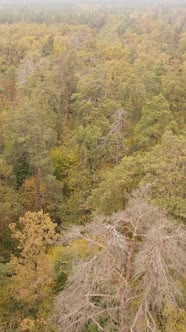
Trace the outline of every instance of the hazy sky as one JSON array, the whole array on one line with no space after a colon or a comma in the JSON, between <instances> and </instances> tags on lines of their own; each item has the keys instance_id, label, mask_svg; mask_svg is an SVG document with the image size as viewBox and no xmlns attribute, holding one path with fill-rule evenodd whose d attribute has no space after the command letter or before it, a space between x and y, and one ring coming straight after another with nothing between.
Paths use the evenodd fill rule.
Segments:
<instances>
[{"instance_id":1,"label":"hazy sky","mask_svg":"<svg viewBox=\"0 0 186 332\"><path fill-rule=\"evenodd\" d=\"M152 5L165 4L186 4L186 0L0 0L0 4L6 4L14 7L19 6L27 6L32 7L32 5L36 7L38 6L42 6L47 5L45 6L66 5L73 5L86 4L107 5L123 5L123 6L127 5L127 7L131 5L133 8L136 4L136 6L154 4Z\"/></svg>"},{"instance_id":2,"label":"hazy sky","mask_svg":"<svg viewBox=\"0 0 186 332\"><path fill-rule=\"evenodd\" d=\"M81 3L95 3L99 4L106 3L113 4L122 3L122 4L134 2L132 3L149 3L147 4L154 3L178 3L186 3L186 0L0 0L0 2L16 4L17 3L24 4L24 5L32 3L37 4L49 4L58 3L60 4L67 3L65 4L72 3L76 4Z\"/></svg>"}]
</instances>

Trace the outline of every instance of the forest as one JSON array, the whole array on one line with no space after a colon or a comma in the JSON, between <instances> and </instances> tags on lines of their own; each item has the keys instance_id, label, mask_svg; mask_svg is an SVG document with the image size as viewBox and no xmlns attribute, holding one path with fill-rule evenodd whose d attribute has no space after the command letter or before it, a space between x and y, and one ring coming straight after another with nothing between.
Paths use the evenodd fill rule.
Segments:
<instances>
[{"instance_id":1,"label":"forest","mask_svg":"<svg viewBox=\"0 0 186 332\"><path fill-rule=\"evenodd\" d=\"M186 324L186 241L186 55L186 5L180 4L149 6L123 6L99 5L99 1L88 5L53 7L24 7L11 5L0 7L0 332L184 332Z\"/></svg>"}]
</instances>

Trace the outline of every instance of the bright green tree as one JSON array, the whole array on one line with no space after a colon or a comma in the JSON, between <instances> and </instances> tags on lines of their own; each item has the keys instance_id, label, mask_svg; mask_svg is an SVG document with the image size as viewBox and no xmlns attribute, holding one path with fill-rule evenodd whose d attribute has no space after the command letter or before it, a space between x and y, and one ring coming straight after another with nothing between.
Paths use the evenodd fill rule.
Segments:
<instances>
[{"instance_id":1,"label":"bright green tree","mask_svg":"<svg viewBox=\"0 0 186 332\"><path fill-rule=\"evenodd\" d=\"M162 144L159 144L153 148L151 152L146 155L144 159L144 177L141 183L148 183L151 185L150 194L152 202L163 209L165 209L173 218L177 218L180 220L186 220L186 202L185 198L186 184L185 174L186 170L186 166L185 162L186 158L186 139L182 136L178 137L174 135L170 132L166 132L162 138Z\"/></svg>"},{"instance_id":2,"label":"bright green tree","mask_svg":"<svg viewBox=\"0 0 186 332\"><path fill-rule=\"evenodd\" d=\"M138 149L147 150L152 146L160 142L161 138L163 134L167 129L171 130L176 131L177 127L172 114L168 103L165 98L161 95L152 98L152 100L147 103L142 110L142 115L140 120L136 126L134 132L135 144Z\"/></svg>"}]
</instances>

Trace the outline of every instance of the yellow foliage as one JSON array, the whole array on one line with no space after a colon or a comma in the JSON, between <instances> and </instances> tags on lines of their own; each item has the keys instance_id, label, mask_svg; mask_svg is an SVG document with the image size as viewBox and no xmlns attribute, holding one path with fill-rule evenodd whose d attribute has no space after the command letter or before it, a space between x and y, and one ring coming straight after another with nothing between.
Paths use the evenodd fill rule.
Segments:
<instances>
[{"instance_id":1,"label":"yellow foliage","mask_svg":"<svg viewBox=\"0 0 186 332\"><path fill-rule=\"evenodd\" d=\"M68 258L69 260L74 259L86 259L95 254L95 252L99 251L99 247L94 244L93 245L88 242L84 239L76 239L70 244L66 246L62 246L58 245L53 248L50 249L48 254L54 261L60 257Z\"/></svg>"},{"instance_id":2,"label":"yellow foliage","mask_svg":"<svg viewBox=\"0 0 186 332\"><path fill-rule=\"evenodd\" d=\"M24 217L20 219L19 223L22 229L17 231L15 223L10 225L13 237L19 241L19 249L21 249L21 253L18 258L13 256L10 261L12 269L14 273L12 277L11 292L13 297L17 300L24 301L28 305L33 307L33 303L42 302L49 293L52 281L52 262L50 258L46 253L47 247L54 244L57 238L55 231L55 224L53 224L48 215L41 212L35 213L27 212Z\"/></svg>"},{"instance_id":3,"label":"yellow foliage","mask_svg":"<svg viewBox=\"0 0 186 332\"><path fill-rule=\"evenodd\" d=\"M175 308L167 307L166 307L164 311L165 323L165 332L185 332L186 320L186 314L184 310L183 309L179 309L175 310Z\"/></svg>"},{"instance_id":4,"label":"yellow foliage","mask_svg":"<svg viewBox=\"0 0 186 332\"><path fill-rule=\"evenodd\" d=\"M32 332L34 332L34 328L35 324L34 320L27 318L26 318L22 320L20 324L20 330L23 332L27 331Z\"/></svg>"},{"instance_id":5,"label":"yellow foliage","mask_svg":"<svg viewBox=\"0 0 186 332\"><path fill-rule=\"evenodd\" d=\"M24 182L20 191L21 203L22 201L23 205L27 211L35 211L36 207L36 199L35 186L36 188L35 182L35 178L33 177L28 177ZM41 184L40 192L41 190L41 194L43 194L44 190L44 188Z\"/></svg>"}]
</instances>

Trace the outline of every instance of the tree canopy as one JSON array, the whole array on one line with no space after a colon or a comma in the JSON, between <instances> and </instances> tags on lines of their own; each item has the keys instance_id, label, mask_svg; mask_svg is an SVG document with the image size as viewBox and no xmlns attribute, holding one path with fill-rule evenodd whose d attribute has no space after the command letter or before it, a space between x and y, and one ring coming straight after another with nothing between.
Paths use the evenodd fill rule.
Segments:
<instances>
[{"instance_id":1,"label":"tree canopy","mask_svg":"<svg viewBox=\"0 0 186 332\"><path fill-rule=\"evenodd\" d=\"M104 0L58 5L52 4L25 6L19 1L0 2L0 331L5 332L102 332L166 332L185 331L185 274L184 241L186 214L186 41L186 4L145 5L140 2L128 4Z\"/></svg>"}]
</instances>

